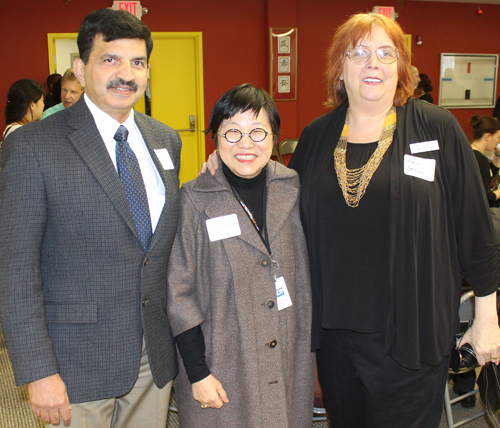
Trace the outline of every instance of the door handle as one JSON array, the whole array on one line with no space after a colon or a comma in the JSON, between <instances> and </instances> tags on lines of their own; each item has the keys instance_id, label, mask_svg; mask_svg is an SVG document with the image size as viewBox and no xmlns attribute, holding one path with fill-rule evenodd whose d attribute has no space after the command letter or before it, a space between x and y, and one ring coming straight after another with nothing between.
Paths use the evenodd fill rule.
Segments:
<instances>
[{"instance_id":1,"label":"door handle","mask_svg":"<svg viewBox=\"0 0 500 428\"><path fill-rule=\"evenodd\" d=\"M189 116L190 128L188 129L179 129L175 131L180 132L187 132L187 131L191 132L195 132L196 124L195 119L195 115L191 115Z\"/></svg>"}]
</instances>

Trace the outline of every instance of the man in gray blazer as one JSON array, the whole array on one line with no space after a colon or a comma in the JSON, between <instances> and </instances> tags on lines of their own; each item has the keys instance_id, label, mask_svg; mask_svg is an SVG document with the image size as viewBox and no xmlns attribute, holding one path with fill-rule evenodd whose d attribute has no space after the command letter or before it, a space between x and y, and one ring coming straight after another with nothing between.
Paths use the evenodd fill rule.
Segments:
<instances>
[{"instance_id":1,"label":"man in gray blazer","mask_svg":"<svg viewBox=\"0 0 500 428\"><path fill-rule=\"evenodd\" d=\"M146 89L152 43L150 30L129 12L101 9L84 18L78 37L80 56L73 69L86 94L74 105L42 121L24 126L5 140L0 159L0 308L1 322L14 368L17 385L27 384L34 413L48 423L58 426L61 417L65 425L73 427L165 427L171 383L178 370L174 345L165 309L167 264L176 229L178 214L178 196L181 141L178 132L132 109Z\"/></svg>"}]
</instances>

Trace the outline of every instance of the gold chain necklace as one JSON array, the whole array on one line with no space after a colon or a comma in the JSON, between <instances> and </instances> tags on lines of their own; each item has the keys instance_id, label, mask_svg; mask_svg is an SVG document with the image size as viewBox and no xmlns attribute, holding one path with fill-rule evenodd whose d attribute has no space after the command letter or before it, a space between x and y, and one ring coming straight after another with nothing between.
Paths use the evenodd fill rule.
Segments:
<instances>
[{"instance_id":1,"label":"gold chain necklace","mask_svg":"<svg viewBox=\"0 0 500 428\"><path fill-rule=\"evenodd\" d=\"M347 140L349 132L349 109L348 109L344 126L341 135L334 153L335 168L340 186L343 193L346 204L350 207L357 207L361 199L364 195L367 187L374 173L380 164L393 139L393 135L396 127L396 108L393 106L387 115L377 148L365 165L360 168L352 169L347 169L346 164L346 158Z\"/></svg>"}]
</instances>

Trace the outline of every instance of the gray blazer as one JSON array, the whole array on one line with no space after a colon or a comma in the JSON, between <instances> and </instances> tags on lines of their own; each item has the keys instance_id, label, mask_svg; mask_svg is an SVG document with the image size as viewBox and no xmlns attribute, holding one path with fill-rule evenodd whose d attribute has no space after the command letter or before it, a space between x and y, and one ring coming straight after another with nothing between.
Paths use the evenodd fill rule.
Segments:
<instances>
[{"instance_id":1,"label":"gray blazer","mask_svg":"<svg viewBox=\"0 0 500 428\"><path fill-rule=\"evenodd\" d=\"M174 130L147 116L135 112L135 119L166 188L166 202L147 253L142 248L122 184L83 97L75 105L40 122L25 125L6 139L0 158L0 319L12 361L18 386L59 372L66 385L70 401L76 403L124 395L132 388L139 370L142 342L144 336L154 380L160 388L175 377L178 369L174 345L166 313L166 282L167 264L176 230L178 214L178 198L181 139ZM176 169L164 170L153 150L166 147Z\"/></svg>"}]
</instances>

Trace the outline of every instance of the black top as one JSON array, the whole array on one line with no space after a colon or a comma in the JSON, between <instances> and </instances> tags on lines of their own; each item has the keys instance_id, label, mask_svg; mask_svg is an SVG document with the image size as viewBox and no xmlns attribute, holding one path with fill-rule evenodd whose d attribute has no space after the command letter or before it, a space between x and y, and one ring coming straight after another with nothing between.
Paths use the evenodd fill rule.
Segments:
<instances>
[{"instance_id":1,"label":"black top","mask_svg":"<svg viewBox=\"0 0 500 428\"><path fill-rule=\"evenodd\" d=\"M244 203L250 211L257 224L260 236L270 254L270 249L267 237L267 232L265 223L266 211L266 206L265 202L266 194L266 168L264 167L257 177L247 179L243 178L236 175L221 161L223 171L225 176L235 193L235 197ZM194 383L202 380L211 374L205 359L205 343L202 329L199 325L176 336L175 339L180 352L187 375L190 382Z\"/></svg>"},{"instance_id":2,"label":"black top","mask_svg":"<svg viewBox=\"0 0 500 428\"><path fill-rule=\"evenodd\" d=\"M490 187L492 177L498 174L499 169L494 165L490 161L486 156L477 150L473 149L474 154L476 158L480 172L487 198L490 206L495 206L497 199L496 195Z\"/></svg>"},{"instance_id":3,"label":"black top","mask_svg":"<svg viewBox=\"0 0 500 428\"><path fill-rule=\"evenodd\" d=\"M389 166L386 153L380 165L373 175L364 195L357 207L353 208L347 205L342 193L334 166L333 152L330 161L318 183L322 196L315 201L317 211L328 215L318 216L317 227L322 230L322 247L325 259L330 262L321 264L322 277L334 279L339 286L335 287L333 283L324 290L324 310L323 327L346 329L367 333L386 330L389 304L388 224L389 204ZM347 143L346 164L349 169L358 168L365 165L377 147L378 142L366 144Z\"/></svg>"},{"instance_id":4,"label":"black top","mask_svg":"<svg viewBox=\"0 0 500 428\"><path fill-rule=\"evenodd\" d=\"M388 245L388 275L390 296L385 349L392 359L410 369L419 369L421 362L428 365L437 365L449 354L453 344L453 337L459 328L458 309L461 290L461 273L465 276L478 297L489 295L498 288L499 280L494 234L483 186L477 174L477 165L468 140L454 116L446 110L426 102L410 98L404 107L397 107L397 125L392 144L385 156L389 164ZM319 184L331 168L332 156L344 126L348 105L344 104L309 124L304 130L289 165L299 173L301 182L300 200L301 218L308 245L313 297L313 318L312 341L313 350L320 348L322 329L330 318L331 306L325 297L334 286L336 295L344 286L337 278L324 276L324 265L332 263L322 227L317 226L326 216L332 224L341 221L330 212L318 211L319 200L324 198L324 190ZM353 272L361 266L353 254L345 268L346 272ZM371 182L359 206L351 211L361 208L376 187ZM377 258L377 251L385 251L382 244L370 255ZM425 166L423 170L411 166L416 161ZM434 177L421 176L423 171L434 172ZM436 140L438 144L421 144ZM342 197L338 204L346 204Z\"/></svg>"},{"instance_id":5,"label":"black top","mask_svg":"<svg viewBox=\"0 0 500 428\"><path fill-rule=\"evenodd\" d=\"M433 104L433 98L429 93L425 93L419 97L419 100L427 101L428 102L432 104Z\"/></svg>"}]
</instances>

